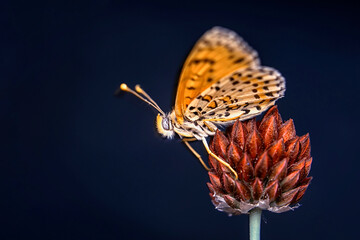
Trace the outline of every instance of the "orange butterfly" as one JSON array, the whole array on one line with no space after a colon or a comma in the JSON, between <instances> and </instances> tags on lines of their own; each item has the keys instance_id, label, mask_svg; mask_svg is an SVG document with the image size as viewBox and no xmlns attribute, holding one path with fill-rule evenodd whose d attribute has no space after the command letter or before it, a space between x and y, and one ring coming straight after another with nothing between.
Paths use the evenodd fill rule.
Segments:
<instances>
[{"instance_id":1,"label":"orange butterfly","mask_svg":"<svg viewBox=\"0 0 360 240\"><path fill-rule=\"evenodd\" d=\"M131 93L138 97L159 111L156 120L157 131L164 137L171 138L177 134L200 161L203 166L208 169L201 157L190 145L188 141L201 140L208 153L229 169L237 180L237 174L230 165L214 154L209 148L206 137L214 135L220 125L229 124L236 120L246 120L262 113L274 104L276 100L284 96L285 88L285 81L279 72L271 68L261 66L257 53L241 38L233 31L220 27L214 27L203 35L194 46L184 64L180 77L174 109L166 115L152 98L137 84L134 91L124 83L120 85L120 89Z\"/></svg>"}]
</instances>

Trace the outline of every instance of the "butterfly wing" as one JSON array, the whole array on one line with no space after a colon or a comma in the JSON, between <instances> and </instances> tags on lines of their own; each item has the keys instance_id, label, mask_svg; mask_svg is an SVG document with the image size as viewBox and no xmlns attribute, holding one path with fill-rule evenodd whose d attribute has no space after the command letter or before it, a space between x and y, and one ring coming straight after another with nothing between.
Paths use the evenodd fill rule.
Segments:
<instances>
[{"instance_id":1,"label":"butterfly wing","mask_svg":"<svg viewBox=\"0 0 360 240\"><path fill-rule=\"evenodd\" d=\"M204 120L216 123L228 122L236 119L245 120L260 114L274 104L276 100L284 96L285 88L285 81L279 72L274 69L267 67L258 67L255 69L250 68L245 70L238 70L223 78L218 81L202 92L197 98L192 101L186 111L185 115L192 121Z\"/></svg>"},{"instance_id":2,"label":"butterfly wing","mask_svg":"<svg viewBox=\"0 0 360 240\"><path fill-rule=\"evenodd\" d=\"M180 78L176 97L175 110L177 121L181 123L186 110L192 101L201 93L210 86L221 79L234 71L259 66L259 62L256 51L249 47L247 43L234 32L224 28L218 27L214 27L203 35L198 41L193 48L184 64Z\"/></svg>"}]
</instances>

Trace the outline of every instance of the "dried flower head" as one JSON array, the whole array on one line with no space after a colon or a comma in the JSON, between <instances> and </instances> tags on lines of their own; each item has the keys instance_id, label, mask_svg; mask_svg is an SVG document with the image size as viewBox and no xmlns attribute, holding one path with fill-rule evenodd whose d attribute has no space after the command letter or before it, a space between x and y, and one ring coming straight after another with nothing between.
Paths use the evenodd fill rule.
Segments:
<instances>
[{"instance_id":1,"label":"dried flower head","mask_svg":"<svg viewBox=\"0 0 360 240\"><path fill-rule=\"evenodd\" d=\"M237 121L224 132L218 131L212 140L210 147L213 152L229 163L238 174L239 178L235 180L228 168L219 163L216 159L210 156L209 161L211 169L209 173L210 181L208 185L212 201L218 211L223 211L231 215L247 214L252 208L258 208L278 213L286 211L298 206L298 203L303 196L311 180L308 176L312 161L310 154L310 142L308 134L300 137L296 135L293 119L283 122L275 105L265 115L260 122L253 119L241 122Z\"/></svg>"}]
</instances>

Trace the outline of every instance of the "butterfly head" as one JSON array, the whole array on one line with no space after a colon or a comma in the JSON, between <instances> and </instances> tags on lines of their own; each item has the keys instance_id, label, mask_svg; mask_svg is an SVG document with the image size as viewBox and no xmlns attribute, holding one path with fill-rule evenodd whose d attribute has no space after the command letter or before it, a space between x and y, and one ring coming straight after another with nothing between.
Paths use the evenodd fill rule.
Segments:
<instances>
[{"instance_id":1,"label":"butterfly head","mask_svg":"<svg viewBox=\"0 0 360 240\"><path fill-rule=\"evenodd\" d=\"M159 133L164 137L169 138L173 138L174 136L174 130L172 122L170 115L164 115L158 114L156 120L156 126Z\"/></svg>"},{"instance_id":2,"label":"butterfly head","mask_svg":"<svg viewBox=\"0 0 360 240\"><path fill-rule=\"evenodd\" d=\"M174 129L171 117L171 114L165 114L153 99L138 85L135 86L135 91L131 89L125 84L124 83L119 86L122 91L126 91L134 95L142 100L147 103L154 108L159 112L156 119L156 126L159 133L164 137L168 138L172 138L174 135Z\"/></svg>"}]
</instances>

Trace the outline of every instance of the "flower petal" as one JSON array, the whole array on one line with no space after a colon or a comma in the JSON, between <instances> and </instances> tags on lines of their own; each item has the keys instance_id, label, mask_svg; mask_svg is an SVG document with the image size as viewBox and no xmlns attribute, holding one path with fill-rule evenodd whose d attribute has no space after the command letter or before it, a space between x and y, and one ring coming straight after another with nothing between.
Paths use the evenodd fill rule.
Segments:
<instances>
[{"instance_id":1,"label":"flower petal","mask_svg":"<svg viewBox=\"0 0 360 240\"><path fill-rule=\"evenodd\" d=\"M288 140L285 144L285 154L288 158L289 156L289 165L290 165L295 162L299 153L300 147L299 137L296 136L290 140Z\"/></svg>"},{"instance_id":2,"label":"flower petal","mask_svg":"<svg viewBox=\"0 0 360 240\"><path fill-rule=\"evenodd\" d=\"M235 188L235 195L238 199L246 202L250 201L251 197L251 192L249 188L241 181L236 181Z\"/></svg>"},{"instance_id":3,"label":"flower petal","mask_svg":"<svg viewBox=\"0 0 360 240\"><path fill-rule=\"evenodd\" d=\"M276 105L272 107L266 112L266 113L263 118L262 122L267 121L267 119L271 116L275 116L276 122L276 123L278 127L281 126L282 123L282 119L278 111L278 109Z\"/></svg>"},{"instance_id":4,"label":"flower petal","mask_svg":"<svg viewBox=\"0 0 360 240\"><path fill-rule=\"evenodd\" d=\"M291 139L295 137L296 135L295 127L292 119L290 119L284 123L280 128L279 133L279 138L283 138L284 140L284 142L286 142Z\"/></svg>"},{"instance_id":5,"label":"flower petal","mask_svg":"<svg viewBox=\"0 0 360 240\"><path fill-rule=\"evenodd\" d=\"M238 166L239 171L238 172L242 175L242 179L247 182L249 182L253 179L254 175L254 169L252 164L250 160L250 158L248 154L244 154L243 157L240 162Z\"/></svg>"},{"instance_id":6,"label":"flower petal","mask_svg":"<svg viewBox=\"0 0 360 240\"><path fill-rule=\"evenodd\" d=\"M286 158L276 164L272 169L269 178L269 180L272 181L276 180L281 181L284 177L286 175L287 169L288 158Z\"/></svg>"},{"instance_id":7,"label":"flower petal","mask_svg":"<svg viewBox=\"0 0 360 240\"><path fill-rule=\"evenodd\" d=\"M228 145L227 155L231 166L237 166L241 159L242 152L240 148L238 148L231 140L229 147Z\"/></svg>"},{"instance_id":8,"label":"flower petal","mask_svg":"<svg viewBox=\"0 0 360 240\"><path fill-rule=\"evenodd\" d=\"M296 188L284 193L282 193L278 201L276 202L278 206L282 206L289 205L296 195L298 193L299 189L300 188Z\"/></svg>"},{"instance_id":9,"label":"flower petal","mask_svg":"<svg viewBox=\"0 0 360 240\"><path fill-rule=\"evenodd\" d=\"M265 151L259 158L259 159L255 166L255 176L261 179L262 180L264 180L267 175L270 163L270 158L268 155L267 151Z\"/></svg>"},{"instance_id":10,"label":"flower petal","mask_svg":"<svg viewBox=\"0 0 360 240\"><path fill-rule=\"evenodd\" d=\"M266 188L265 191L268 197L270 202L271 202L275 201L278 197L280 193L279 188L279 184L277 180L274 181L269 183Z\"/></svg>"},{"instance_id":11,"label":"flower petal","mask_svg":"<svg viewBox=\"0 0 360 240\"><path fill-rule=\"evenodd\" d=\"M246 137L244 136L247 136L247 131L245 127L241 121L237 120L234 124L231 131L230 135L231 141L237 145L241 150L244 150L245 148Z\"/></svg>"},{"instance_id":12,"label":"flower petal","mask_svg":"<svg viewBox=\"0 0 360 240\"><path fill-rule=\"evenodd\" d=\"M258 154L262 148L263 146L263 142L261 137L256 127L256 125L253 125L252 130L250 133L249 131L249 135L246 141L246 150L249 154L252 159L255 159Z\"/></svg>"},{"instance_id":13,"label":"flower petal","mask_svg":"<svg viewBox=\"0 0 360 240\"><path fill-rule=\"evenodd\" d=\"M272 165L276 164L281 158L284 154L285 150L285 145L283 139L280 139L274 143L268 150L269 155L272 159Z\"/></svg>"},{"instance_id":14,"label":"flower petal","mask_svg":"<svg viewBox=\"0 0 360 240\"><path fill-rule=\"evenodd\" d=\"M291 204L295 204L301 200L305 193L307 188L309 185L312 178L308 178L307 182L306 184L299 187L298 188L299 190L297 194L293 199L291 203Z\"/></svg>"},{"instance_id":15,"label":"flower petal","mask_svg":"<svg viewBox=\"0 0 360 240\"><path fill-rule=\"evenodd\" d=\"M222 176L222 180L223 186L227 193L233 193L234 191L235 186L235 182L234 178L229 174L225 173Z\"/></svg>"},{"instance_id":16,"label":"flower petal","mask_svg":"<svg viewBox=\"0 0 360 240\"><path fill-rule=\"evenodd\" d=\"M222 185L220 179L216 174L212 172L208 172L208 173L211 183L216 191L223 192Z\"/></svg>"},{"instance_id":17,"label":"flower petal","mask_svg":"<svg viewBox=\"0 0 360 240\"><path fill-rule=\"evenodd\" d=\"M278 134L276 121L276 117L273 115L271 115L266 121L262 121L259 128L259 131L263 139L265 146L265 147L270 146L277 138L278 140Z\"/></svg>"},{"instance_id":18,"label":"flower petal","mask_svg":"<svg viewBox=\"0 0 360 240\"><path fill-rule=\"evenodd\" d=\"M301 146L301 151L299 157L301 159L306 157L307 158L311 157L310 156L310 149L311 151L310 143L309 134L307 134L303 136L299 139Z\"/></svg>"},{"instance_id":19,"label":"flower petal","mask_svg":"<svg viewBox=\"0 0 360 240\"><path fill-rule=\"evenodd\" d=\"M302 170L299 170L291 173L283 179L280 185L281 185L281 190L285 192L289 190L295 186L299 180L300 172Z\"/></svg>"},{"instance_id":20,"label":"flower petal","mask_svg":"<svg viewBox=\"0 0 360 240\"><path fill-rule=\"evenodd\" d=\"M262 184L261 180L259 178L255 178L255 180L252 185L252 192L253 200L257 201L258 200L259 200L262 195L264 190Z\"/></svg>"},{"instance_id":21,"label":"flower petal","mask_svg":"<svg viewBox=\"0 0 360 240\"><path fill-rule=\"evenodd\" d=\"M222 157L220 158L226 159L226 151L228 144L229 146L229 141L226 137L221 131L217 130L215 135L213 139L213 150L216 155Z\"/></svg>"}]
</instances>

